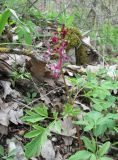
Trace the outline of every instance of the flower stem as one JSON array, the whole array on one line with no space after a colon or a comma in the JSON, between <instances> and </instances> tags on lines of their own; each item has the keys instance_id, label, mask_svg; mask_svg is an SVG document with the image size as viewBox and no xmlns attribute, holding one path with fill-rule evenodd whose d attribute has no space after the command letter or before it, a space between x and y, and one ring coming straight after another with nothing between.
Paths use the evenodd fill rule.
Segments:
<instances>
[{"instance_id":1,"label":"flower stem","mask_svg":"<svg viewBox=\"0 0 118 160\"><path fill-rule=\"evenodd\" d=\"M67 97L69 100L68 99L69 103L72 103L71 97L69 93L69 91L65 78L63 71L63 69L61 69L61 73L64 84L66 90L67 96Z\"/></svg>"}]
</instances>

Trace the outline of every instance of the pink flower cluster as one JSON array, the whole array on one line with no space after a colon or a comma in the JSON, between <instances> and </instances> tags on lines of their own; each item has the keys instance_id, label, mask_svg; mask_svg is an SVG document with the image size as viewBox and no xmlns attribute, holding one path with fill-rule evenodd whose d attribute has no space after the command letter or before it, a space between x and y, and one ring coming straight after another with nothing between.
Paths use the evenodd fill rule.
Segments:
<instances>
[{"instance_id":1,"label":"pink flower cluster","mask_svg":"<svg viewBox=\"0 0 118 160\"><path fill-rule=\"evenodd\" d=\"M58 44L58 43L60 44L59 47L52 49L51 48L49 45L46 57L48 60L49 61L52 55L57 54L59 57L59 61L58 59L57 63L52 63L48 65L49 67L53 72L53 74L54 78L58 78L60 75L62 67L64 62L68 60L68 56L66 54L66 50L68 43L65 39L64 41L64 39L67 33L67 28L66 30L65 26L62 26L61 32L59 34L57 31L57 35L52 37L52 43L54 44Z\"/></svg>"}]
</instances>

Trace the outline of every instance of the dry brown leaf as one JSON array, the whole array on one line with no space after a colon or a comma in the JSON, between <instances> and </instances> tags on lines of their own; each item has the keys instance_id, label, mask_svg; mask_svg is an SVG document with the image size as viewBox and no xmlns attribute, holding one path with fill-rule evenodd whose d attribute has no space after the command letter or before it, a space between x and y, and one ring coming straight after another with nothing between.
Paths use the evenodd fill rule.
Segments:
<instances>
[{"instance_id":1,"label":"dry brown leaf","mask_svg":"<svg viewBox=\"0 0 118 160\"><path fill-rule=\"evenodd\" d=\"M32 57L30 61L29 60L28 64L33 76L38 79L40 80L44 78L45 77L50 78L51 76L50 75L50 71L46 65L46 62L40 58L38 58Z\"/></svg>"},{"instance_id":2,"label":"dry brown leaf","mask_svg":"<svg viewBox=\"0 0 118 160\"><path fill-rule=\"evenodd\" d=\"M107 75L113 79L115 79L117 77L116 72L116 71L118 67L118 65L113 65L109 66L109 68L107 74Z\"/></svg>"},{"instance_id":3,"label":"dry brown leaf","mask_svg":"<svg viewBox=\"0 0 118 160\"><path fill-rule=\"evenodd\" d=\"M13 66L14 64L17 65L21 65L21 66L25 64L26 62L27 61L31 59L30 57L24 55L10 54L2 54L1 56L0 54L0 58L5 60L10 66Z\"/></svg>"},{"instance_id":4,"label":"dry brown leaf","mask_svg":"<svg viewBox=\"0 0 118 160\"><path fill-rule=\"evenodd\" d=\"M8 114L4 111L0 110L0 124L6 126L10 125L9 124L9 118Z\"/></svg>"},{"instance_id":5,"label":"dry brown leaf","mask_svg":"<svg viewBox=\"0 0 118 160\"><path fill-rule=\"evenodd\" d=\"M42 148L41 153L42 157L46 159L44 160L55 160L55 152L51 141L49 139L44 145Z\"/></svg>"},{"instance_id":6,"label":"dry brown leaf","mask_svg":"<svg viewBox=\"0 0 118 160\"><path fill-rule=\"evenodd\" d=\"M0 124L3 126L8 127L9 123L9 121L10 121L15 124L22 123L20 119L21 116L22 118L23 114L23 110L18 108L18 104L14 102L4 103L1 102L0 105L0 109L1 107L0 112ZM0 131L1 133L1 129L0 127Z\"/></svg>"},{"instance_id":7,"label":"dry brown leaf","mask_svg":"<svg viewBox=\"0 0 118 160\"><path fill-rule=\"evenodd\" d=\"M0 125L0 134L3 135L7 135L8 133L8 127L6 126Z\"/></svg>"},{"instance_id":8,"label":"dry brown leaf","mask_svg":"<svg viewBox=\"0 0 118 160\"><path fill-rule=\"evenodd\" d=\"M65 143L66 146L71 145L73 140L74 139L70 136L74 136L76 133L76 129L73 124L72 121L72 119L70 118L64 118L62 122L62 133L63 135L67 135L69 137L63 137L63 139Z\"/></svg>"},{"instance_id":9,"label":"dry brown leaf","mask_svg":"<svg viewBox=\"0 0 118 160\"><path fill-rule=\"evenodd\" d=\"M76 128L74 126L72 122L72 119L70 118L64 118L62 122L62 134L69 136L73 136L76 132Z\"/></svg>"},{"instance_id":10,"label":"dry brown leaf","mask_svg":"<svg viewBox=\"0 0 118 160\"><path fill-rule=\"evenodd\" d=\"M83 111L90 111L90 107L89 107L84 104L83 104L77 100L75 101L75 105L79 105L76 107L80 106L80 109L81 107Z\"/></svg>"},{"instance_id":11,"label":"dry brown leaf","mask_svg":"<svg viewBox=\"0 0 118 160\"><path fill-rule=\"evenodd\" d=\"M59 151L58 151L56 155L56 156L55 160L63 160L63 158Z\"/></svg>"},{"instance_id":12,"label":"dry brown leaf","mask_svg":"<svg viewBox=\"0 0 118 160\"><path fill-rule=\"evenodd\" d=\"M88 70L94 73L97 73L102 67L103 69L103 66L99 64L97 65L88 65L86 69L86 72Z\"/></svg>"},{"instance_id":13,"label":"dry brown leaf","mask_svg":"<svg viewBox=\"0 0 118 160\"><path fill-rule=\"evenodd\" d=\"M40 93L40 97L42 97L40 99L44 101L46 105L50 104L51 102L48 96L45 94Z\"/></svg>"},{"instance_id":14,"label":"dry brown leaf","mask_svg":"<svg viewBox=\"0 0 118 160\"><path fill-rule=\"evenodd\" d=\"M25 158L25 153L24 152L22 143L15 138L11 138L13 139L7 139L8 151L9 155L13 150L16 150L16 153L14 159L17 160L27 160L26 156Z\"/></svg>"},{"instance_id":15,"label":"dry brown leaf","mask_svg":"<svg viewBox=\"0 0 118 160\"><path fill-rule=\"evenodd\" d=\"M20 93L17 91L12 89L11 86L11 82L7 81L1 81L1 83L3 87L4 91L3 97L4 99L8 96L6 95L10 95L14 98L20 97Z\"/></svg>"},{"instance_id":16,"label":"dry brown leaf","mask_svg":"<svg viewBox=\"0 0 118 160\"><path fill-rule=\"evenodd\" d=\"M88 36L89 37L84 37L82 40L85 44L91 47L92 47L91 44L90 37Z\"/></svg>"},{"instance_id":17,"label":"dry brown leaf","mask_svg":"<svg viewBox=\"0 0 118 160\"><path fill-rule=\"evenodd\" d=\"M76 73L85 73L86 71L86 69L82 66L73 65L69 65L65 68L69 69L69 71ZM67 71L67 70L66 69L66 71Z\"/></svg>"},{"instance_id":18,"label":"dry brown leaf","mask_svg":"<svg viewBox=\"0 0 118 160\"><path fill-rule=\"evenodd\" d=\"M45 82L49 85L49 86L54 87L56 86L54 80L54 79L45 78L44 81Z\"/></svg>"}]
</instances>

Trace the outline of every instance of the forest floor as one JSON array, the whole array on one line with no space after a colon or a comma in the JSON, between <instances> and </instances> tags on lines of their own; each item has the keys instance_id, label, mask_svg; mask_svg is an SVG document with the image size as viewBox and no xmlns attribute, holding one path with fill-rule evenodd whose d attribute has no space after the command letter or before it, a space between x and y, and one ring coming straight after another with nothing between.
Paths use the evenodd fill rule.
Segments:
<instances>
[{"instance_id":1,"label":"forest floor","mask_svg":"<svg viewBox=\"0 0 118 160\"><path fill-rule=\"evenodd\" d=\"M83 136L92 136L92 132L87 128L84 130L83 126L72 123L75 122L83 120L84 115L92 111L92 107L94 103L94 109L101 113L112 113L118 115L117 106L118 108L118 82L117 84L118 76L118 61L114 62L118 57L118 53L112 56L113 61L108 60L104 60L104 56L100 53L102 56L98 58L100 60L83 65L77 66L75 62L74 50L71 51L71 58L68 59L68 63L63 66L63 70L58 78L53 78L53 72L47 66L47 60L42 59L45 53L43 46L46 42L45 39L39 39L39 37L35 39L34 46L27 47L24 45L16 45L12 49L12 45L7 44L4 48L0 47L0 136L0 145L4 146L5 154L2 154L1 159L12 160L10 159L21 160L26 160L23 146L30 142L29 138L24 136L28 132L32 130L32 125L35 129L36 125L47 128L51 128L46 138L48 140L41 146L41 154L35 158L30 158L33 160L66 160L77 151L85 149L86 147L81 138ZM117 121L116 121L115 131L111 129L108 133L108 127L103 134L98 137L98 147L109 140L112 144L108 153L109 157L115 160L118 158L118 145L116 144L118 140L118 135ZM38 119L35 110L35 108L42 106L43 111L38 115L44 114L48 112L48 116L44 116L42 120ZM7 30L5 31L0 42L5 43L9 38ZM17 35L12 32L12 42L16 43L18 39ZM108 97L111 97L111 101L105 107L104 105ZM101 104L96 102L100 97L102 101ZM49 34L46 29L43 33L47 35ZM77 110L72 110L71 105L73 105ZM55 124L51 129L53 119ZM85 43L91 43L90 39ZM98 105L99 109L96 109L96 104ZM110 78L114 81L110 82L109 78ZM107 109L100 107L102 106L107 108ZM110 108L113 104L114 108ZM97 49L91 45L95 50ZM102 93L102 86L104 90ZM85 81L84 85L81 84ZM92 98L95 102L91 101ZM45 137L41 138L45 140ZM110 92L106 91L110 90Z\"/></svg>"}]
</instances>

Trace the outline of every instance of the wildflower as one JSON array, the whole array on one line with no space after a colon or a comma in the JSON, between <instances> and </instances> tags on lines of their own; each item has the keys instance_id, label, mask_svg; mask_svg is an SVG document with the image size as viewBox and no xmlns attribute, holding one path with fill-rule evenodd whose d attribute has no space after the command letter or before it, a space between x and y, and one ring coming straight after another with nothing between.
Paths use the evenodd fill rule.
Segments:
<instances>
[{"instance_id":1,"label":"wildflower","mask_svg":"<svg viewBox=\"0 0 118 160\"><path fill-rule=\"evenodd\" d=\"M58 78L60 75L61 70L62 66L62 62L63 64L62 59L60 59L56 65L56 63L52 64L49 65L49 67L53 72L53 76L54 78Z\"/></svg>"},{"instance_id":2,"label":"wildflower","mask_svg":"<svg viewBox=\"0 0 118 160\"><path fill-rule=\"evenodd\" d=\"M63 25L60 33L58 33L58 35L52 37L52 42L56 44L59 44L57 43L61 44L56 47L57 48L51 49L49 45L48 48L48 49L46 57L48 61L49 59L50 61L50 57L54 55L57 55L59 59L57 63L53 63L48 65L48 67L52 70L53 74L54 79L55 78L58 78L60 75L63 65L64 62L68 60L68 56L66 54L66 49L68 45L68 41L64 40L64 38L66 35L68 31L67 28L66 29L64 25ZM60 39L62 41L60 41L61 43L59 43L59 41ZM60 37L61 34L61 39Z\"/></svg>"},{"instance_id":3,"label":"wildflower","mask_svg":"<svg viewBox=\"0 0 118 160\"><path fill-rule=\"evenodd\" d=\"M52 37L52 42L54 43L58 43L59 42L59 38L57 36L53 36L55 37Z\"/></svg>"}]
</instances>

